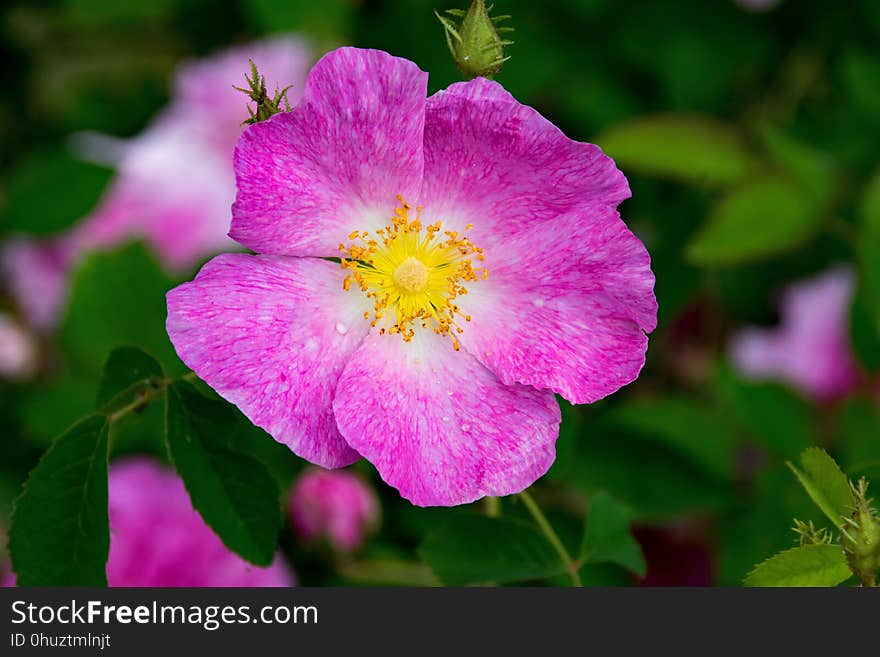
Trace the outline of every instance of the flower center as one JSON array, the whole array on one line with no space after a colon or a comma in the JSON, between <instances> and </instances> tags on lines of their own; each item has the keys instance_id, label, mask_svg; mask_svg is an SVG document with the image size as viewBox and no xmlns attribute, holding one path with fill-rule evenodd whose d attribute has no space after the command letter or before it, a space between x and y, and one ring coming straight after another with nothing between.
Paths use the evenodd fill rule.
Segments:
<instances>
[{"instance_id":1,"label":"flower center","mask_svg":"<svg viewBox=\"0 0 880 657\"><path fill-rule=\"evenodd\" d=\"M471 317L462 313L454 300L467 293L466 282L476 282L489 276L485 267L474 268L472 260L484 261L485 257L482 250L456 231L444 230L440 221L427 225L421 224L421 207L416 209L416 217L410 221L410 206L398 195L401 205L395 209L390 226L380 228L373 234L354 230L349 236L351 245L340 244L341 266L350 272L343 281L343 287L348 291L354 282L374 304L371 326L379 326L379 334L399 334L407 343L414 337L416 325L444 336L452 334L454 349L460 349L455 334L463 332L458 318L470 321ZM370 321L370 312L365 312L364 317Z\"/></svg>"},{"instance_id":2,"label":"flower center","mask_svg":"<svg viewBox=\"0 0 880 657\"><path fill-rule=\"evenodd\" d=\"M417 258L410 256L405 260L395 269L393 277L394 283L408 292L419 292L424 289L428 281L429 275L427 267Z\"/></svg>"}]
</instances>

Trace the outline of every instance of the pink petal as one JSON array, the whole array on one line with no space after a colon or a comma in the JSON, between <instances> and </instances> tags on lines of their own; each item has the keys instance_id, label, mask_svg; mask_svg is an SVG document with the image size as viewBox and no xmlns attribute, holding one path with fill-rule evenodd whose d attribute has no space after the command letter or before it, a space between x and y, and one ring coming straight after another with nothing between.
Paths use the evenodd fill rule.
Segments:
<instances>
[{"instance_id":1,"label":"pink petal","mask_svg":"<svg viewBox=\"0 0 880 657\"><path fill-rule=\"evenodd\" d=\"M473 320L462 324L461 343L506 384L519 383L553 390L574 403L591 403L635 380L644 364L648 333L656 327L657 308L649 255L640 241L629 231L616 212L607 208L587 214L574 213L524 229L493 251L487 251L488 279L468 285L469 294L460 298L460 306Z\"/></svg>"},{"instance_id":2,"label":"pink petal","mask_svg":"<svg viewBox=\"0 0 880 657\"><path fill-rule=\"evenodd\" d=\"M402 496L419 506L464 504L487 495L506 495L522 491L545 473L554 460L560 419L560 411L552 393L523 386L506 386L465 351L454 352L451 340L422 331L408 344L397 336L369 334L347 365L338 384L333 406L339 428L348 443L372 463L386 482L399 489Z\"/></svg>"},{"instance_id":3,"label":"pink petal","mask_svg":"<svg viewBox=\"0 0 880 657\"><path fill-rule=\"evenodd\" d=\"M427 77L415 64L380 51L341 48L323 57L310 72L301 103L293 110L247 128L236 147L234 164L238 187L230 236L249 248L260 253L289 255L338 256L337 246L354 230L372 230L386 223L397 203L396 194L414 200L420 185L423 165L422 145Z\"/></svg>"},{"instance_id":4,"label":"pink petal","mask_svg":"<svg viewBox=\"0 0 880 657\"><path fill-rule=\"evenodd\" d=\"M193 508L182 481L173 471L148 457L129 457L111 465L108 484L111 543L107 569L108 584L113 587L211 587L228 586L251 587L287 587L295 584L293 573L278 553L270 566L263 568L254 566L228 550Z\"/></svg>"},{"instance_id":5,"label":"pink petal","mask_svg":"<svg viewBox=\"0 0 880 657\"><path fill-rule=\"evenodd\" d=\"M331 407L332 397L344 365L370 327L362 316L369 306L362 295L343 291L340 265L323 260L229 254L218 256L204 266L194 281L181 285L168 293L167 331L181 359L222 396L239 407L247 417L301 457L327 468L341 467L357 460L359 455L347 445L337 430Z\"/></svg>"},{"instance_id":6,"label":"pink petal","mask_svg":"<svg viewBox=\"0 0 880 657\"><path fill-rule=\"evenodd\" d=\"M475 226L469 234L477 244L486 248L537 222L548 221L568 212L579 210L587 214L614 207L630 195L627 181L609 158L595 145L572 141L534 109L519 104L497 83L478 78L469 82L456 84L428 98L425 120L425 174L420 200L428 220L443 220L455 226L471 223Z\"/></svg>"}]
</instances>

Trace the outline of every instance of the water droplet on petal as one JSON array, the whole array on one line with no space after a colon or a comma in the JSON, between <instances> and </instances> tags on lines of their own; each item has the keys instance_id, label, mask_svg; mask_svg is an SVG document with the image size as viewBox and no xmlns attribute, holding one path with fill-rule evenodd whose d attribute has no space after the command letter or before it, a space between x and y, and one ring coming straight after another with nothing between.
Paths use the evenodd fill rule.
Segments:
<instances>
[{"instance_id":1,"label":"water droplet on petal","mask_svg":"<svg viewBox=\"0 0 880 657\"><path fill-rule=\"evenodd\" d=\"M348 329L346 325L340 322L338 322L335 326L336 331L341 335L345 335L347 333Z\"/></svg>"},{"instance_id":2,"label":"water droplet on petal","mask_svg":"<svg viewBox=\"0 0 880 657\"><path fill-rule=\"evenodd\" d=\"M447 422L449 421L449 417L445 416L444 416L441 418L443 422Z\"/></svg>"},{"instance_id":3,"label":"water droplet on petal","mask_svg":"<svg viewBox=\"0 0 880 657\"><path fill-rule=\"evenodd\" d=\"M466 433L470 431L471 426L472 425L464 423L466 424L461 424L460 427L461 431Z\"/></svg>"}]
</instances>

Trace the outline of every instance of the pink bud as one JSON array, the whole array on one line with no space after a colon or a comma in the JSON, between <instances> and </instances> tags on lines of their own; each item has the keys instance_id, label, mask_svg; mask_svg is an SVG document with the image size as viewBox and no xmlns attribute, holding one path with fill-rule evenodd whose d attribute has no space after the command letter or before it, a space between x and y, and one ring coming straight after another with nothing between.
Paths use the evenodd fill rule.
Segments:
<instances>
[{"instance_id":1,"label":"pink bud","mask_svg":"<svg viewBox=\"0 0 880 657\"><path fill-rule=\"evenodd\" d=\"M312 468L301 474L295 483L290 495L289 513L292 524L300 537L307 541L313 541L321 538L326 539L335 550L342 552L353 552L359 548L368 534L378 526L380 513L378 502L372 489L356 475L351 472L342 470L331 471Z\"/></svg>"}]
</instances>

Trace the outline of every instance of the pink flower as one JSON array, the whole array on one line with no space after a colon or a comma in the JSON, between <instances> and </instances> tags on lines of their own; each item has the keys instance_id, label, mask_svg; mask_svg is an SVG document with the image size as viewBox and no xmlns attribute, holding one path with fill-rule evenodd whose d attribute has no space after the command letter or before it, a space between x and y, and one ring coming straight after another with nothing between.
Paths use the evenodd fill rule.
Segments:
<instances>
[{"instance_id":1,"label":"pink flower","mask_svg":"<svg viewBox=\"0 0 880 657\"><path fill-rule=\"evenodd\" d=\"M247 129L236 147L235 168L238 187L230 236L261 255L229 254L212 259L192 281L169 292L167 330L181 358L206 382L299 456L325 468L344 467L365 456L391 486L416 505L453 505L521 491L545 473L554 460L560 415L554 392L576 403L594 402L635 379L644 363L648 332L656 326L656 305L649 254L620 219L615 207L630 194L627 181L597 146L571 141L533 109L519 104L498 84L482 78L456 84L426 100L427 75L413 63L379 51L343 48L326 55L310 72L300 105Z\"/></svg>"},{"instance_id":2,"label":"pink flower","mask_svg":"<svg viewBox=\"0 0 880 657\"><path fill-rule=\"evenodd\" d=\"M109 508L111 532L111 544L107 570L109 586L147 587L151 586L198 587L238 586L253 587L285 587L294 585L293 574L279 554L268 568L255 567L228 550L192 507L189 496L176 473L145 457L136 457L117 462L111 467L109 477Z\"/></svg>"},{"instance_id":3,"label":"pink flower","mask_svg":"<svg viewBox=\"0 0 880 657\"><path fill-rule=\"evenodd\" d=\"M12 378L25 376L30 374L35 364L35 350L33 341L21 326L5 313L0 312L0 378Z\"/></svg>"},{"instance_id":4,"label":"pink flower","mask_svg":"<svg viewBox=\"0 0 880 657\"><path fill-rule=\"evenodd\" d=\"M379 505L373 490L357 476L349 471L333 471L310 469L299 476L291 491L289 509L291 521L298 534L308 542L325 537L334 549L341 552L353 552L361 546L367 534L377 527L379 520Z\"/></svg>"},{"instance_id":5,"label":"pink flower","mask_svg":"<svg viewBox=\"0 0 880 657\"><path fill-rule=\"evenodd\" d=\"M35 327L49 329L57 321L64 295L66 275L84 253L138 239L144 239L171 271L185 270L208 256L233 246L227 235L229 228L229 211L236 191L231 163L234 144L242 130L241 122L247 116L245 96L231 87L243 84L249 57L256 62L269 83L295 84L287 95L293 103L298 98L311 56L309 51L298 39L282 37L259 43L237 47L201 61L184 62L175 80L172 102L141 135L126 141L94 135L79 139L79 149L89 158L113 165L118 172L94 212L65 235L49 242L19 240L3 257L5 274L21 307Z\"/></svg>"},{"instance_id":6,"label":"pink flower","mask_svg":"<svg viewBox=\"0 0 880 657\"><path fill-rule=\"evenodd\" d=\"M735 367L745 376L756 379L777 379L788 383L808 395L821 400L828 400L848 392L857 382L858 372L850 349L848 313L855 285L854 274L849 268L836 268L811 279L791 285L783 294L780 309L781 322L776 329L746 329L734 337L730 345L730 354Z\"/></svg>"}]
</instances>

